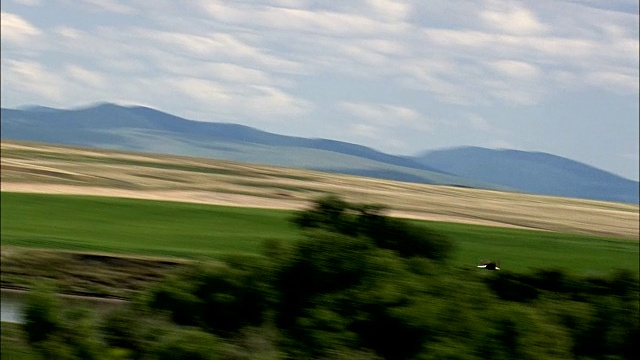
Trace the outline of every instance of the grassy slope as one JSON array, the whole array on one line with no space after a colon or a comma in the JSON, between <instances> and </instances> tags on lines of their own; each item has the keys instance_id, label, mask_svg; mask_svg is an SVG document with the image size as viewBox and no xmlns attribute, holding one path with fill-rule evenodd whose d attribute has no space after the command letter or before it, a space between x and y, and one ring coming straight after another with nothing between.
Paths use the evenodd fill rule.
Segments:
<instances>
[{"instance_id":1,"label":"grassy slope","mask_svg":"<svg viewBox=\"0 0 640 360\"><path fill-rule=\"evenodd\" d=\"M71 250L81 250L186 257L214 257L219 254L238 253L257 253L259 244L268 237L289 240L295 236L294 229L287 220L291 212L259 209L235 208L187 203L137 200L117 198L10 193L2 192L2 241L4 245L10 245Z\"/></svg>"},{"instance_id":2,"label":"grassy slope","mask_svg":"<svg viewBox=\"0 0 640 360\"><path fill-rule=\"evenodd\" d=\"M561 268L579 274L595 274L610 271L614 269L627 269L637 274L640 273L639 266L639 243L622 239L583 235L577 235L543 231L537 231L499 228L484 226L454 224L450 223L432 223L428 225L454 238L459 248L454 261L460 266L477 263L481 259L499 260L504 270L521 272L533 269L548 268Z\"/></svg>"},{"instance_id":3,"label":"grassy slope","mask_svg":"<svg viewBox=\"0 0 640 360\"><path fill-rule=\"evenodd\" d=\"M216 258L229 253L259 254L262 241L272 238L290 241L301 235L289 222L291 211L225 207L208 205L113 198L12 193L2 192L2 245L58 249L201 258ZM453 264L463 267L472 267L485 258L500 260L505 270L524 271L530 268L561 267L579 273L606 272L620 267L638 273L639 242L612 238L445 223L425 222L425 224L452 237L459 246Z\"/></svg>"}]
</instances>

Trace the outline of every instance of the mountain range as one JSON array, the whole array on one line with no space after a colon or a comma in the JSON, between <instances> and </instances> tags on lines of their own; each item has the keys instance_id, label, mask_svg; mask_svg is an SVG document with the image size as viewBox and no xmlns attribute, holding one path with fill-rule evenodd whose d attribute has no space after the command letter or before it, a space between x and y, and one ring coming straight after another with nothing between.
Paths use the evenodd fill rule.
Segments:
<instances>
[{"instance_id":1,"label":"mountain range","mask_svg":"<svg viewBox=\"0 0 640 360\"><path fill-rule=\"evenodd\" d=\"M100 104L78 109L58 109L36 106L15 109L1 108L1 139L6 140L19 140L123 150L203 157L300 168L410 182L479 188L639 204L639 183L569 159L545 153L466 147L429 151L412 157L390 155L362 145L325 139L316 139L279 135L236 124L193 121L142 106L123 106L112 104Z\"/></svg>"}]
</instances>

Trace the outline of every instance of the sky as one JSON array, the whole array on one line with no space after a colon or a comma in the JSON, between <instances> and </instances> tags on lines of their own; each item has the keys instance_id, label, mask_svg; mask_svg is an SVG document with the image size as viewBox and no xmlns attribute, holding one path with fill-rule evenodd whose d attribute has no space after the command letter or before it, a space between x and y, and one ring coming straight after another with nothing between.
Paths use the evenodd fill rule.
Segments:
<instances>
[{"instance_id":1,"label":"sky","mask_svg":"<svg viewBox=\"0 0 640 360\"><path fill-rule=\"evenodd\" d=\"M284 0L227 1L209 0L1 0L1 107L14 108L33 105L75 109L102 102L147 106L192 120L237 123L280 134L339 140L360 144L394 155L414 155L430 150L463 146L475 146L545 152L573 159L637 181L639 177L639 6L637 0L547 0L525 1L475 0L354 0L350 1Z\"/></svg>"}]
</instances>

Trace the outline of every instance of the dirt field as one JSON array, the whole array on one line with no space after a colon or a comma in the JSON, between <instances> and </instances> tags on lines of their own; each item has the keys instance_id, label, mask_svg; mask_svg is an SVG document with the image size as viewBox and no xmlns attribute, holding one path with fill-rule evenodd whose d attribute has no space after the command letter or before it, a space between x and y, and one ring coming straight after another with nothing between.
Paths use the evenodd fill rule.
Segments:
<instances>
[{"instance_id":1,"label":"dirt field","mask_svg":"<svg viewBox=\"0 0 640 360\"><path fill-rule=\"evenodd\" d=\"M639 207L635 205L442 186L415 184L260 165L205 159L112 151L14 142L2 142L1 155L1 191L94 195L269 208L300 209L308 206L310 200L325 194L336 194L355 202L385 204L390 210L391 215L419 219L600 235L639 239Z\"/></svg>"}]
</instances>

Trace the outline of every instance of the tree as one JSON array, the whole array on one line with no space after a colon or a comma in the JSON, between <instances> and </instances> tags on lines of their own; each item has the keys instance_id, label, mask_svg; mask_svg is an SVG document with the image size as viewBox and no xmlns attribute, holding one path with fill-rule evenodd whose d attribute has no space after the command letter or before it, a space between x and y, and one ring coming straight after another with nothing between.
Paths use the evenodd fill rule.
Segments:
<instances>
[{"instance_id":1,"label":"tree","mask_svg":"<svg viewBox=\"0 0 640 360\"><path fill-rule=\"evenodd\" d=\"M195 328L183 328L172 332L162 339L156 352L156 358L159 360L212 360L219 359L219 349L221 345L219 339L215 336L199 330Z\"/></svg>"},{"instance_id":2,"label":"tree","mask_svg":"<svg viewBox=\"0 0 640 360\"><path fill-rule=\"evenodd\" d=\"M60 303L51 286L47 284L39 284L35 289L28 294L25 307L24 314L25 320L24 327L29 343L34 344L41 342L52 336L55 331L59 329L61 324L59 316L61 308Z\"/></svg>"},{"instance_id":3,"label":"tree","mask_svg":"<svg viewBox=\"0 0 640 360\"><path fill-rule=\"evenodd\" d=\"M39 284L34 291L30 292L27 298L25 310L25 322L24 327L29 343L47 359L98 359L105 345L100 341L93 317L93 313L84 307L67 308L63 309L57 296L52 286L48 284Z\"/></svg>"},{"instance_id":4,"label":"tree","mask_svg":"<svg viewBox=\"0 0 640 360\"><path fill-rule=\"evenodd\" d=\"M349 236L363 236L373 241L377 247L395 251L402 257L420 256L436 260L445 260L450 257L454 247L452 241L445 236L423 226L419 226L406 220L387 217L383 214L385 210L384 206L371 204L351 204L336 196L332 195L317 199L309 209L300 213L293 218L294 224L304 229L321 229Z\"/></svg>"}]
</instances>

